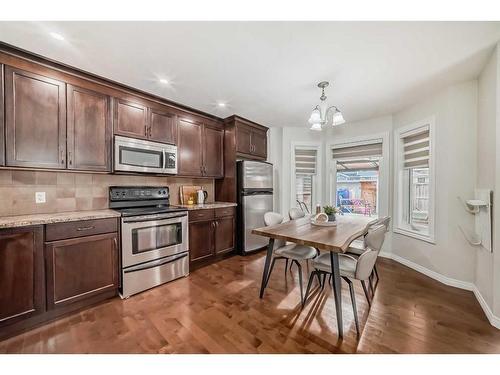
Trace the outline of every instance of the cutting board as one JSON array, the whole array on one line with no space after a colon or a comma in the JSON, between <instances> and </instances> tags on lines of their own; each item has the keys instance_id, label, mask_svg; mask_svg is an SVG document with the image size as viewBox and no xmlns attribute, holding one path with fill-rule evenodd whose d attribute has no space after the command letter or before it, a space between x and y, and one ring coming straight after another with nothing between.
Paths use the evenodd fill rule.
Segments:
<instances>
[{"instance_id":1,"label":"cutting board","mask_svg":"<svg viewBox=\"0 0 500 375\"><path fill-rule=\"evenodd\" d=\"M183 185L180 188L180 198L181 204L187 204L188 200L190 196L193 198L194 203L197 203L197 191L203 188L201 186Z\"/></svg>"}]
</instances>

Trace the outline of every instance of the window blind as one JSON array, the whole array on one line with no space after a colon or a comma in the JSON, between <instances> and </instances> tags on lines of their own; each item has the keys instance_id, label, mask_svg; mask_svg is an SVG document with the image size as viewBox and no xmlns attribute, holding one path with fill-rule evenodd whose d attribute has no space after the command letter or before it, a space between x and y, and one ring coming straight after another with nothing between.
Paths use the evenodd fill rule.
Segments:
<instances>
[{"instance_id":1,"label":"window blind","mask_svg":"<svg viewBox=\"0 0 500 375\"><path fill-rule=\"evenodd\" d=\"M316 175L317 157L317 149L299 149L295 148L295 173L298 175Z\"/></svg>"},{"instance_id":2,"label":"window blind","mask_svg":"<svg viewBox=\"0 0 500 375\"><path fill-rule=\"evenodd\" d=\"M412 134L406 136L402 135L404 168L422 168L429 167L430 143L430 138L429 127L425 127L416 132L412 132Z\"/></svg>"},{"instance_id":3,"label":"window blind","mask_svg":"<svg viewBox=\"0 0 500 375\"><path fill-rule=\"evenodd\" d=\"M332 158L338 160L346 160L358 158L375 157L382 157L382 141L381 139L368 144L354 145L346 146L338 145L334 145L332 149Z\"/></svg>"}]
</instances>

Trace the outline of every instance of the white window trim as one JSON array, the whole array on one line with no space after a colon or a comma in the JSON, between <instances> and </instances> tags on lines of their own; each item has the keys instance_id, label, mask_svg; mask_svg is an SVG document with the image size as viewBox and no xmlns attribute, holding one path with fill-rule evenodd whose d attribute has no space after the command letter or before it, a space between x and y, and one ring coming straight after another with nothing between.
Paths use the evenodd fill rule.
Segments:
<instances>
[{"instance_id":1,"label":"white window trim","mask_svg":"<svg viewBox=\"0 0 500 375\"><path fill-rule=\"evenodd\" d=\"M435 116L431 117L397 129L394 132L394 209L393 232L427 242L436 244L435 229L435 199L436 193L435 188L436 184L435 161ZM419 129L426 126L429 127L429 194L429 234L425 235L403 226L402 222L403 202L403 196L402 192L403 186L403 163L401 150L402 146L401 138L403 134L415 132Z\"/></svg>"},{"instance_id":2,"label":"white window trim","mask_svg":"<svg viewBox=\"0 0 500 375\"><path fill-rule=\"evenodd\" d=\"M316 174L313 178L313 189L311 203L312 207L312 213L314 212L316 204L321 204L322 200L322 190L321 186L322 182L321 176L322 172L322 160L323 156L322 151L322 147L321 143L317 142L297 142L293 141L295 142L291 142L291 155L290 164L292 169L290 174L291 178L290 182L291 190L290 203L290 207L296 207L296 185L295 162L295 148L302 149L310 150L312 149L317 150L317 157Z\"/></svg>"},{"instance_id":3,"label":"white window trim","mask_svg":"<svg viewBox=\"0 0 500 375\"><path fill-rule=\"evenodd\" d=\"M379 170L378 209L379 209L378 216L380 217L389 215L390 172L389 164L390 160L390 132L385 132L355 137L344 138L336 140L328 145L328 150L327 161L329 166L327 176L327 182L328 196L331 203L328 204L335 204L336 200L336 180L335 176L337 171L336 167L337 163L332 157L332 149L337 146L353 146L373 143L374 141L382 139L382 156L379 163Z\"/></svg>"}]
</instances>

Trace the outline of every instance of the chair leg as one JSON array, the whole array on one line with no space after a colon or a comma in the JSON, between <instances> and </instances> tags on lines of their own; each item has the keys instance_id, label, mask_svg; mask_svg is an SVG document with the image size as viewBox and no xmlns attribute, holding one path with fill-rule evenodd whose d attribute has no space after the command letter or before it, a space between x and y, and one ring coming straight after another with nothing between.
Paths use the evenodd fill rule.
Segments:
<instances>
[{"instance_id":1,"label":"chair leg","mask_svg":"<svg viewBox=\"0 0 500 375\"><path fill-rule=\"evenodd\" d=\"M285 272L285 277L286 275L286 271L287 273L289 259L287 258L286 257Z\"/></svg>"},{"instance_id":2,"label":"chair leg","mask_svg":"<svg viewBox=\"0 0 500 375\"><path fill-rule=\"evenodd\" d=\"M353 309L353 313L355 321L356 329L358 338L360 335L359 322L358 317L356 304L355 295L354 289L352 281L348 278L346 277L342 277L347 283L349 287L352 305Z\"/></svg>"},{"instance_id":3,"label":"chair leg","mask_svg":"<svg viewBox=\"0 0 500 375\"><path fill-rule=\"evenodd\" d=\"M374 267L374 272L377 278L377 280L376 284L378 284L379 280L380 280L378 272L376 265Z\"/></svg>"},{"instance_id":4,"label":"chair leg","mask_svg":"<svg viewBox=\"0 0 500 375\"><path fill-rule=\"evenodd\" d=\"M374 297L374 293L373 280L373 274L370 274L369 278L368 278L370 290L372 295L372 299Z\"/></svg>"},{"instance_id":5,"label":"chair leg","mask_svg":"<svg viewBox=\"0 0 500 375\"><path fill-rule=\"evenodd\" d=\"M371 307L371 302L369 296L368 290L367 289L366 284L364 280L361 280L361 282L364 292L365 296L370 307Z\"/></svg>"},{"instance_id":6,"label":"chair leg","mask_svg":"<svg viewBox=\"0 0 500 375\"><path fill-rule=\"evenodd\" d=\"M323 291L326 283L326 273L324 273L323 276L323 280L321 286L321 291Z\"/></svg>"},{"instance_id":7,"label":"chair leg","mask_svg":"<svg viewBox=\"0 0 500 375\"><path fill-rule=\"evenodd\" d=\"M318 273L317 270L313 271L313 273L315 273L317 277L319 284L320 288L322 285L321 276L319 272Z\"/></svg>"},{"instance_id":8,"label":"chair leg","mask_svg":"<svg viewBox=\"0 0 500 375\"><path fill-rule=\"evenodd\" d=\"M297 266L299 274L299 280L300 288L301 300L302 306L304 303L303 288L302 273L302 269L301 265L297 260L293 260Z\"/></svg>"},{"instance_id":9,"label":"chair leg","mask_svg":"<svg viewBox=\"0 0 500 375\"><path fill-rule=\"evenodd\" d=\"M302 303L302 309L305 305L306 301L307 301L311 286L314 279L315 275L319 277L317 271L313 271L310 275L304 299ZM321 281L320 284L321 286Z\"/></svg>"},{"instance_id":10,"label":"chair leg","mask_svg":"<svg viewBox=\"0 0 500 375\"><path fill-rule=\"evenodd\" d=\"M275 264L277 258L274 257L271 264L270 270L265 283L265 287L267 287L269 280Z\"/></svg>"}]
</instances>

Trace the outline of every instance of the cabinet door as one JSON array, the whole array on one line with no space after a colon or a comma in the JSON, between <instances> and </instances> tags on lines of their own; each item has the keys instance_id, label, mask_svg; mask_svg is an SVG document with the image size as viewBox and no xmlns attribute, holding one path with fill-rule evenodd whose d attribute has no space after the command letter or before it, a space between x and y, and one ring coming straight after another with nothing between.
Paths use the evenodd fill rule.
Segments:
<instances>
[{"instance_id":1,"label":"cabinet door","mask_svg":"<svg viewBox=\"0 0 500 375\"><path fill-rule=\"evenodd\" d=\"M116 99L115 102L114 129L114 133L124 136L146 139L148 135L147 118L148 111L146 106L121 99Z\"/></svg>"},{"instance_id":2,"label":"cabinet door","mask_svg":"<svg viewBox=\"0 0 500 375\"><path fill-rule=\"evenodd\" d=\"M71 304L110 290L118 290L118 249L116 232L107 234L96 235L46 243L45 248L45 257L47 277L47 307L50 309Z\"/></svg>"},{"instance_id":3,"label":"cabinet door","mask_svg":"<svg viewBox=\"0 0 500 375\"><path fill-rule=\"evenodd\" d=\"M196 122L190 122L183 119L178 120L178 174L189 176L202 176L202 140L203 124Z\"/></svg>"},{"instance_id":4,"label":"cabinet door","mask_svg":"<svg viewBox=\"0 0 500 375\"><path fill-rule=\"evenodd\" d=\"M67 85L67 121L68 169L90 170L97 171L110 171L111 127L111 120L110 97L96 92L70 85Z\"/></svg>"},{"instance_id":5,"label":"cabinet door","mask_svg":"<svg viewBox=\"0 0 500 375\"><path fill-rule=\"evenodd\" d=\"M236 127L236 150L237 152L247 154L251 154L251 129L243 125L237 124Z\"/></svg>"},{"instance_id":6,"label":"cabinet door","mask_svg":"<svg viewBox=\"0 0 500 375\"><path fill-rule=\"evenodd\" d=\"M256 131L252 131L251 135L252 153L254 155L263 158L267 158L267 136L265 132Z\"/></svg>"},{"instance_id":7,"label":"cabinet door","mask_svg":"<svg viewBox=\"0 0 500 375\"><path fill-rule=\"evenodd\" d=\"M5 71L6 159L6 165L11 166L51 168L61 169L66 168L66 107L65 84L61 82L46 77L6 66Z\"/></svg>"},{"instance_id":8,"label":"cabinet door","mask_svg":"<svg viewBox=\"0 0 500 375\"><path fill-rule=\"evenodd\" d=\"M213 245L214 221L202 221L196 222L189 223L189 243L190 261L196 261L204 259L213 256L214 252Z\"/></svg>"},{"instance_id":9,"label":"cabinet door","mask_svg":"<svg viewBox=\"0 0 500 375\"><path fill-rule=\"evenodd\" d=\"M42 227L25 227L21 228L0 230L0 327L29 317L43 312L45 308L45 299L43 253L43 232Z\"/></svg>"},{"instance_id":10,"label":"cabinet door","mask_svg":"<svg viewBox=\"0 0 500 375\"><path fill-rule=\"evenodd\" d=\"M154 109L150 109L149 122L149 140L165 143L176 144L177 132L177 116L174 114L159 110Z\"/></svg>"},{"instance_id":11,"label":"cabinet door","mask_svg":"<svg viewBox=\"0 0 500 375\"><path fill-rule=\"evenodd\" d=\"M5 152L4 125L4 83L3 85L4 79L4 66L0 63L0 165L5 165Z\"/></svg>"},{"instance_id":12,"label":"cabinet door","mask_svg":"<svg viewBox=\"0 0 500 375\"><path fill-rule=\"evenodd\" d=\"M230 217L219 218L216 220L215 231L215 253L223 253L234 249L235 229L234 216L228 216Z\"/></svg>"},{"instance_id":13,"label":"cabinet door","mask_svg":"<svg viewBox=\"0 0 500 375\"><path fill-rule=\"evenodd\" d=\"M223 177L223 146L224 132L222 129L214 128L205 125L203 137L203 154L204 176L213 177Z\"/></svg>"}]
</instances>

